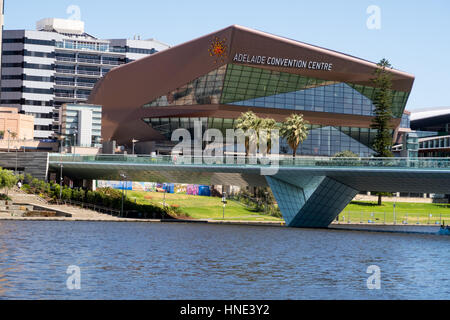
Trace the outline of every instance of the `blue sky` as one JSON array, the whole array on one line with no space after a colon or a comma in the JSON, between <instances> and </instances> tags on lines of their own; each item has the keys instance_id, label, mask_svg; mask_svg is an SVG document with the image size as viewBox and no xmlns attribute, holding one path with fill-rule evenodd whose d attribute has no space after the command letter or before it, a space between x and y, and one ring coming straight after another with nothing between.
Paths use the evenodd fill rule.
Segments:
<instances>
[{"instance_id":1,"label":"blue sky","mask_svg":"<svg viewBox=\"0 0 450 320\"><path fill-rule=\"evenodd\" d=\"M257 1L249 0L208 0L175 1L129 0L120 2L108 0L5 0L5 29L34 29L36 20L48 17L66 18L70 16L67 12L67 8L72 5L77 5L81 12L81 19L85 21L87 32L101 38L131 38L135 35L140 35L142 39L155 38L171 45L179 44L234 24L238 24L339 51L376 62L383 58L387 58L395 68L416 75L416 81L407 108L411 110L426 107L450 106L450 0L411 1L401 0L261 0ZM369 30L366 25L369 15L366 11L370 5L377 5L381 10L381 30Z\"/></svg>"}]
</instances>

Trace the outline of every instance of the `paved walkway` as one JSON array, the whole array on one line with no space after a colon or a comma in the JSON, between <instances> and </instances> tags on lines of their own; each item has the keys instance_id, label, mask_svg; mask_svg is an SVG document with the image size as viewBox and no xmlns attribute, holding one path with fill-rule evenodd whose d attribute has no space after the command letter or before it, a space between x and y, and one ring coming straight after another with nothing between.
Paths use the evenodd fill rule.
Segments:
<instances>
[{"instance_id":1,"label":"paved walkway","mask_svg":"<svg viewBox=\"0 0 450 320\"><path fill-rule=\"evenodd\" d=\"M55 221L133 221L133 219L124 219L101 213L95 211L67 205L55 205L49 204L46 200L34 195L30 195L16 189L10 192L9 195L15 204L26 204L38 206L46 210L53 211L58 211L72 215L72 218L28 218L12 217L7 213L0 213L0 219L17 220L43 220L47 221L51 220Z\"/></svg>"}]
</instances>

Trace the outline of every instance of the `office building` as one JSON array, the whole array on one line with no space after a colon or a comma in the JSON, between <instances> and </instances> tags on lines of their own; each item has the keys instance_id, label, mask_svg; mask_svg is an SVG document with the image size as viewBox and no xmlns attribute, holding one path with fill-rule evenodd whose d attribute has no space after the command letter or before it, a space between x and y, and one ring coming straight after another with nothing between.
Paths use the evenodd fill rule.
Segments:
<instances>
[{"instance_id":1,"label":"office building","mask_svg":"<svg viewBox=\"0 0 450 320\"><path fill-rule=\"evenodd\" d=\"M89 148L101 148L101 135L102 113L102 106L83 104L63 104L63 105L60 111L60 118L59 125L61 130L61 134L66 138L66 143L70 146L79 146Z\"/></svg>"},{"instance_id":2,"label":"office building","mask_svg":"<svg viewBox=\"0 0 450 320\"><path fill-rule=\"evenodd\" d=\"M0 137L4 140L34 140L34 117L27 115L18 113L17 108L0 107Z\"/></svg>"},{"instance_id":3,"label":"office building","mask_svg":"<svg viewBox=\"0 0 450 320\"><path fill-rule=\"evenodd\" d=\"M0 39L0 48L2 48L2 40L4 24L4 0L0 0L0 26L1 30ZM1 64L2 60L1 53L0 55L0 76L1 74ZM0 89L1 87L1 76L0 78Z\"/></svg>"},{"instance_id":4,"label":"office building","mask_svg":"<svg viewBox=\"0 0 450 320\"><path fill-rule=\"evenodd\" d=\"M111 70L119 66L169 48L169 46L153 39L149 40L129 40L125 39L107 40L99 39L85 32L84 22L80 21L49 18L41 20L37 24L36 31L22 30L5 30L3 34L4 42L3 49L1 105L15 107L20 110L35 117L35 139L46 139L51 138L60 131L58 125L60 108L64 103L74 104L85 103L97 81Z\"/></svg>"}]
</instances>

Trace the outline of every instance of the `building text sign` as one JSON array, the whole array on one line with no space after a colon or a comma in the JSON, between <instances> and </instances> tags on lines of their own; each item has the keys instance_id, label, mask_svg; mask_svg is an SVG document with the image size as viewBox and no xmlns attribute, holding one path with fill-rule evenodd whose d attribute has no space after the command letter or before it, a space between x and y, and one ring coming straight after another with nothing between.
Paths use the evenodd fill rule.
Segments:
<instances>
[{"instance_id":1,"label":"building text sign","mask_svg":"<svg viewBox=\"0 0 450 320\"><path fill-rule=\"evenodd\" d=\"M236 53L234 57L233 62L237 62L241 63L262 65L283 67L292 68L305 69L327 71L332 71L333 67L332 63L321 62L315 61L307 61L298 59L294 59L275 57L259 56L240 53Z\"/></svg>"}]
</instances>

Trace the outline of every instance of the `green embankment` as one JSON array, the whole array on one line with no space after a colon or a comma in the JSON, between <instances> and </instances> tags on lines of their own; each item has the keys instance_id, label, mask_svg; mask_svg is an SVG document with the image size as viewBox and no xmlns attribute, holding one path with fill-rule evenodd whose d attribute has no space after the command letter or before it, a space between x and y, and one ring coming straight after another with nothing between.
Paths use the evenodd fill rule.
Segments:
<instances>
[{"instance_id":1,"label":"green embankment","mask_svg":"<svg viewBox=\"0 0 450 320\"><path fill-rule=\"evenodd\" d=\"M344 220L347 223L350 218L350 222L363 222L367 223L369 220L376 223L394 223L394 204L395 206L395 215L396 223L400 224L404 223L413 224L434 224L446 221L446 223L450 222L450 204L441 204L421 203L383 202L383 206L378 206L377 203L371 202L353 202L340 214L340 221Z\"/></svg>"},{"instance_id":2,"label":"green embankment","mask_svg":"<svg viewBox=\"0 0 450 320\"><path fill-rule=\"evenodd\" d=\"M396 223L401 224L405 222L409 224L433 224L445 222L450 224L450 205L446 204L406 203L402 203L396 202ZM205 219L222 220L223 216L223 209L221 198L205 197L176 194L166 194L166 205L177 205L183 212L188 214L192 219ZM372 202L352 202L340 215L340 222L367 223L370 221L374 223L394 223L394 202L384 202L381 207ZM279 219L252 211L242 204L232 201L228 201L225 212L225 220L262 221L283 221ZM162 206L164 197L164 193L156 193L138 192L128 192L128 197L132 200L136 199L137 202L143 204L150 203Z\"/></svg>"},{"instance_id":3,"label":"green embankment","mask_svg":"<svg viewBox=\"0 0 450 320\"><path fill-rule=\"evenodd\" d=\"M166 204L179 206L180 209L194 219L204 219L223 220L223 206L220 198L195 196L191 196L179 194L166 194ZM283 221L282 219L260 214L250 210L245 206L239 203L232 201L228 201L225 210L225 220L265 221ZM142 204L149 203L156 204L162 206L164 199L164 193L149 193L132 191L134 192L128 192L128 197L132 200L136 199L137 202Z\"/></svg>"}]
</instances>

